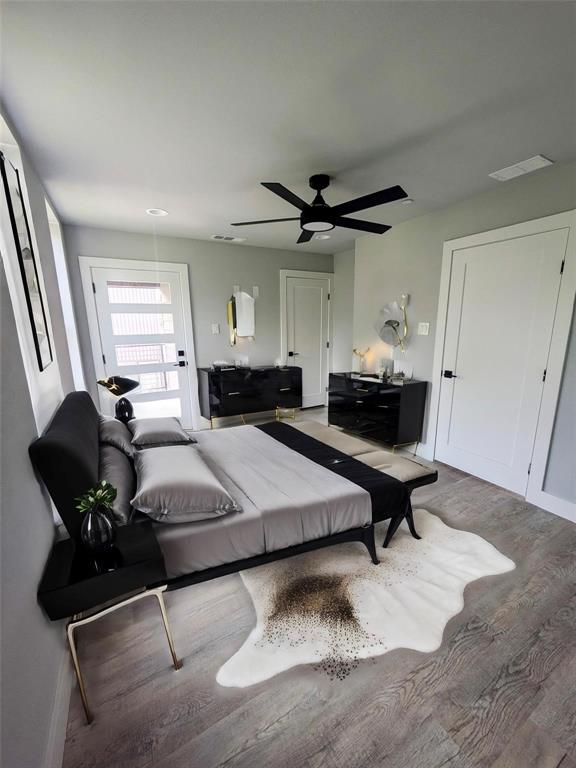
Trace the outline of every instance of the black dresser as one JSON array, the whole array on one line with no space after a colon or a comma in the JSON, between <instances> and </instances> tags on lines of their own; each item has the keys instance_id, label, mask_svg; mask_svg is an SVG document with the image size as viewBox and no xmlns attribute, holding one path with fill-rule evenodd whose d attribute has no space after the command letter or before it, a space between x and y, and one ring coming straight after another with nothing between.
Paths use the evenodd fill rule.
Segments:
<instances>
[{"instance_id":1,"label":"black dresser","mask_svg":"<svg viewBox=\"0 0 576 768\"><path fill-rule=\"evenodd\" d=\"M300 408L302 404L302 372L300 367L284 367L262 366L251 368L223 368L219 369L203 368L198 369L200 409L202 416L207 419L240 415L271 410Z\"/></svg>"},{"instance_id":2,"label":"black dresser","mask_svg":"<svg viewBox=\"0 0 576 768\"><path fill-rule=\"evenodd\" d=\"M356 373L331 373L329 380L329 408L328 419L330 424L391 445L399 445L417 442L421 439L427 388L427 382L411 381L399 386L361 377Z\"/></svg>"}]
</instances>

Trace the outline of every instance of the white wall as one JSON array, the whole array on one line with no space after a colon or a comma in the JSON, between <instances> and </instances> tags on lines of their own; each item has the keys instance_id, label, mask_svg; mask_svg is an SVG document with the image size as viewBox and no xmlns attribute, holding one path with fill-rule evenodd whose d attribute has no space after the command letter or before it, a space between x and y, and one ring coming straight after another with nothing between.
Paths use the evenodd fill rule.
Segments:
<instances>
[{"instance_id":1,"label":"white wall","mask_svg":"<svg viewBox=\"0 0 576 768\"><path fill-rule=\"evenodd\" d=\"M553 167L503 183L495 182L494 190L473 197L440 211L416 218L396 226L383 236L366 236L356 240L355 259L354 311L354 346L372 347L368 367L377 367L378 358L390 355L391 349L381 342L374 329L373 324L382 305L399 297L403 291L411 295L408 314L413 334L408 345L406 356L414 365L414 376L423 380L431 381L443 242L448 240L561 212L576 207L576 164ZM414 331L419 321L430 322L430 335L415 336ZM429 437L425 427L425 439L421 448L422 455L429 456Z\"/></svg>"},{"instance_id":2,"label":"white wall","mask_svg":"<svg viewBox=\"0 0 576 768\"><path fill-rule=\"evenodd\" d=\"M197 366L208 366L216 359L232 359L247 354L251 365L273 364L280 353L280 268L332 272L333 264L332 256L217 243L180 238L153 236L101 229L72 226L64 226L64 236L87 387L96 398L96 388L93 362L90 350L90 340L79 269L78 257L85 256L183 263L188 264ZM256 321L255 341L242 340L234 348L229 345L227 330L226 306L235 284L251 294L253 286L259 286L260 293L255 305ZM211 333L211 323L220 323L220 335Z\"/></svg>"},{"instance_id":3,"label":"white wall","mask_svg":"<svg viewBox=\"0 0 576 768\"><path fill-rule=\"evenodd\" d=\"M355 256L354 250L351 250L334 255L334 283L332 299L333 345L332 362L331 366L333 371L340 372L353 370L353 318L354 296L354 278Z\"/></svg>"}]
</instances>

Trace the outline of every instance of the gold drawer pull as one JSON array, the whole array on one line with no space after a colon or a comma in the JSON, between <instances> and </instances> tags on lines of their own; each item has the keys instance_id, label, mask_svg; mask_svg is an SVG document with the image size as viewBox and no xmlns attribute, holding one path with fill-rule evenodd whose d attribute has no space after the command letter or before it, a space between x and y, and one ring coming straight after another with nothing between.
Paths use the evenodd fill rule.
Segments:
<instances>
[{"instance_id":1,"label":"gold drawer pull","mask_svg":"<svg viewBox=\"0 0 576 768\"><path fill-rule=\"evenodd\" d=\"M285 387L278 390L281 392L290 391L291 389L291 387Z\"/></svg>"},{"instance_id":2,"label":"gold drawer pull","mask_svg":"<svg viewBox=\"0 0 576 768\"><path fill-rule=\"evenodd\" d=\"M225 394L229 395L227 396L233 396L238 395L241 393L239 392L230 392Z\"/></svg>"}]
</instances>

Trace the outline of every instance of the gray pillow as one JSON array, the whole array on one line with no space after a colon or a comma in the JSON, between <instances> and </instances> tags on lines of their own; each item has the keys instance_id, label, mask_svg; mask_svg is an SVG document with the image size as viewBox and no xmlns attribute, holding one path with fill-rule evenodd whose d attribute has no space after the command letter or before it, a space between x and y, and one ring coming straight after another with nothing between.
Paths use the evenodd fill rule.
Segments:
<instances>
[{"instance_id":1,"label":"gray pillow","mask_svg":"<svg viewBox=\"0 0 576 768\"><path fill-rule=\"evenodd\" d=\"M135 453L135 465L137 477L137 487L136 494L131 503L137 509L158 521L166 523L177 523L197 521L224 515L233 511L241 511L240 507L224 488L193 446L178 445L153 448Z\"/></svg>"},{"instance_id":2,"label":"gray pillow","mask_svg":"<svg viewBox=\"0 0 576 768\"><path fill-rule=\"evenodd\" d=\"M115 521L120 525L124 525L130 521L132 513L131 499L134 493L135 481L134 470L131 462L124 453L117 448L103 443L100 447L99 480L106 480L117 489L117 495L112 510Z\"/></svg>"},{"instance_id":3,"label":"gray pillow","mask_svg":"<svg viewBox=\"0 0 576 768\"><path fill-rule=\"evenodd\" d=\"M118 449L131 459L135 451L132 441L131 433L125 424L117 419L101 416L99 427L99 439L100 443L112 446Z\"/></svg>"},{"instance_id":4,"label":"gray pillow","mask_svg":"<svg viewBox=\"0 0 576 768\"><path fill-rule=\"evenodd\" d=\"M132 445L138 448L163 446L164 445L172 445L196 442L182 428L179 421L174 417L161 417L159 418L147 418L133 419L128 422L128 428L132 436Z\"/></svg>"}]
</instances>

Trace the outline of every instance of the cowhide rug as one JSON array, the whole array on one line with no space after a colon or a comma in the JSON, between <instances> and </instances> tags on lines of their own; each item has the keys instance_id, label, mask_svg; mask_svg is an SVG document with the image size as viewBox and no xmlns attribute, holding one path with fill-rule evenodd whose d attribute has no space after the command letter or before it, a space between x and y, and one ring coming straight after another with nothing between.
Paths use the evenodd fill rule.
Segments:
<instances>
[{"instance_id":1,"label":"cowhide rug","mask_svg":"<svg viewBox=\"0 0 576 768\"><path fill-rule=\"evenodd\" d=\"M422 540L413 540L403 522L387 550L378 547L379 566L373 565L364 546L357 543L344 544L315 551L242 572L241 577L254 603L257 623L242 646L219 670L216 680L223 686L245 687L263 681L297 665L311 664L334 678L344 678L364 659L401 647L427 652L436 650L440 646L447 621L462 610L464 587L482 576L504 573L515 568L515 563L478 535L448 527L437 517L421 509L414 511L415 523ZM377 541L382 544L386 527L377 525Z\"/></svg>"}]
</instances>

